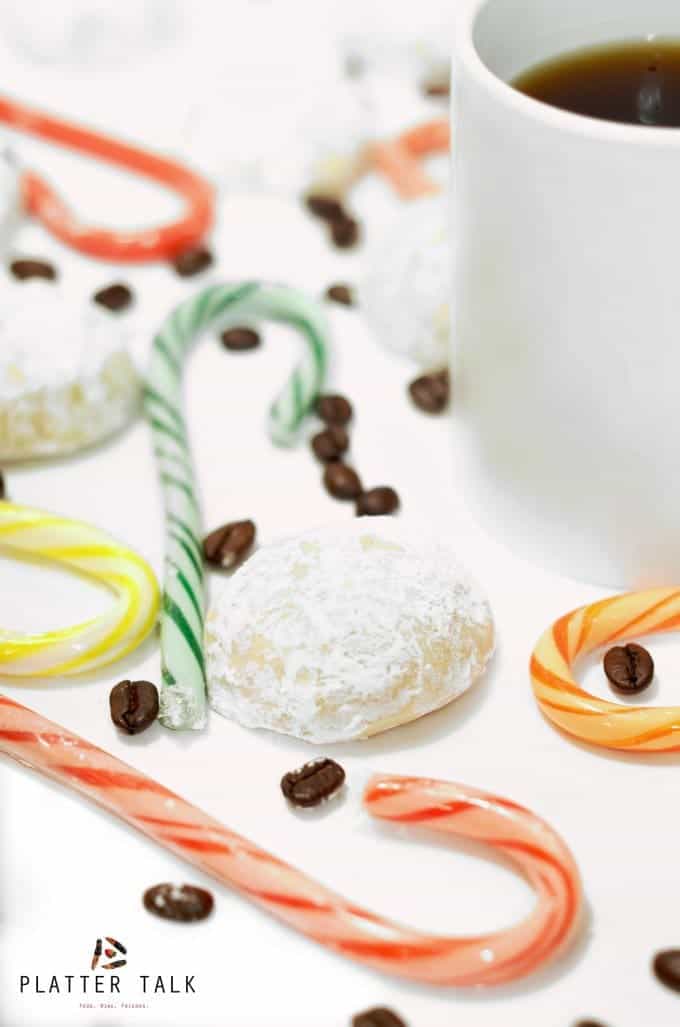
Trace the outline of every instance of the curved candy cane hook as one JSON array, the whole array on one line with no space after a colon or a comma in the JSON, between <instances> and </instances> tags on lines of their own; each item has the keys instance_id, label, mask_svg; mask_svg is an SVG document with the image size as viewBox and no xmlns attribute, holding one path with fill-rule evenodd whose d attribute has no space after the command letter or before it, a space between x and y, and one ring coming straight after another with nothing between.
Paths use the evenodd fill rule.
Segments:
<instances>
[{"instance_id":1,"label":"curved candy cane hook","mask_svg":"<svg viewBox=\"0 0 680 1027\"><path fill-rule=\"evenodd\" d=\"M263 317L288 323L299 329L303 343L301 360L269 411L269 433L275 443L290 445L300 424L322 388L327 364L328 328L322 307L296 290L254 281L212 286L180 305L167 319L155 339L147 382L145 408L152 431L165 505L165 564L163 606L161 617L161 651L163 670L160 719L165 726L173 729L202 728L206 720L206 693L203 657L204 585L201 520L185 421L182 412L182 381L184 361L197 337L211 325Z\"/></svg>"},{"instance_id":2,"label":"curved candy cane hook","mask_svg":"<svg viewBox=\"0 0 680 1027\"><path fill-rule=\"evenodd\" d=\"M384 177L402 199L409 200L440 191L440 186L429 177L421 165L422 159L427 156L447 153L451 137L447 119L435 119L408 129L395 138L370 143L324 172L318 180L310 184L307 194L331 195L344 202L351 189L373 170Z\"/></svg>"},{"instance_id":3,"label":"curved candy cane hook","mask_svg":"<svg viewBox=\"0 0 680 1027\"><path fill-rule=\"evenodd\" d=\"M78 674L113 662L138 646L155 626L159 603L159 591L153 571L140 556L99 529L88 524L5 501L0 501L0 550L21 558L41 558L88 576L111 589L116 594L116 601L107 611L86 622L40 634L28 635L0 629L0 673L13 676L57 676Z\"/></svg>"},{"instance_id":4,"label":"curved candy cane hook","mask_svg":"<svg viewBox=\"0 0 680 1027\"><path fill-rule=\"evenodd\" d=\"M601 646L619 644L632 637L677 630L680 626L680 589L670 587L624 594L581 607L560 618L542 636L532 654L530 669L535 697L543 713L562 730L589 744L632 752L673 751L680 749L680 707L627 706L596 697L581 688L571 672L577 658Z\"/></svg>"},{"instance_id":5,"label":"curved candy cane hook","mask_svg":"<svg viewBox=\"0 0 680 1027\"><path fill-rule=\"evenodd\" d=\"M424 157L448 152L451 135L447 119L436 119L408 129L393 140L373 144L368 147L368 164L389 181L401 199L412 199L439 191L439 186L431 180L422 167L421 162Z\"/></svg>"},{"instance_id":6,"label":"curved candy cane hook","mask_svg":"<svg viewBox=\"0 0 680 1027\"><path fill-rule=\"evenodd\" d=\"M89 256L105 260L135 262L169 259L198 243L210 229L213 221L214 191L207 181L179 163L28 107L14 100L0 96L0 120L14 129L99 159L155 181L179 194L186 203L186 211L180 219L168 225L145 230L114 231L85 225L77 220L51 186L32 170L25 172L22 179L23 197L26 210L38 218L50 232L67 245Z\"/></svg>"},{"instance_id":7,"label":"curved candy cane hook","mask_svg":"<svg viewBox=\"0 0 680 1027\"><path fill-rule=\"evenodd\" d=\"M567 846L547 824L517 804L452 783L410 777L376 776L370 781L363 801L370 815L400 824L416 824L458 837L473 838L505 854L526 877L538 895L536 907L526 919L512 928L477 937L446 937L420 933L352 903L232 831L153 780L96 747L7 698L0 695L0 751L89 798L174 853L246 897L311 939L360 963L402 978L435 985L466 986L498 985L530 974L565 948L575 934L581 903L580 876Z\"/></svg>"}]
</instances>

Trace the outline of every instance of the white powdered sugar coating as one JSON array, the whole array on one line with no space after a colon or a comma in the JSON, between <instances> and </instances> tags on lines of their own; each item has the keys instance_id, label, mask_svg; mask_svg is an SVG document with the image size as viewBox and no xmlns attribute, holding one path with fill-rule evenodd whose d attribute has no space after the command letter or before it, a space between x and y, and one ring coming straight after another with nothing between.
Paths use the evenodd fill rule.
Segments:
<instances>
[{"instance_id":1,"label":"white powdered sugar coating","mask_svg":"<svg viewBox=\"0 0 680 1027\"><path fill-rule=\"evenodd\" d=\"M358 289L359 303L378 341L388 348L428 369L444 366L449 363L451 271L451 250L449 240L449 207L446 195L442 194L412 202L391 223L387 232L374 246L366 262L367 271Z\"/></svg>"},{"instance_id":2,"label":"white powdered sugar coating","mask_svg":"<svg viewBox=\"0 0 680 1027\"><path fill-rule=\"evenodd\" d=\"M493 626L488 602L445 545L403 541L393 519L361 519L338 527L321 529L262 548L231 578L208 614L206 629L206 658L210 703L216 711L249 727L267 728L319 744L366 737L431 712L465 692L484 669L493 651Z\"/></svg>"},{"instance_id":3,"label":"white powdered sugar coating","mask_svg":"<svg viewBox=\"0 0 680 1027\"><path fill-rule=\"evenodd\" d=\"M112 316L87 303L69 303L55 285L30 281L5 292L0 303L0 460L13 460L64 453L93 443L122 427L132 416L138 404L139 381L126 347L126 336Z\"/></svg>"},{"instance_id":4,"label":"white powdered sugar coating","mask_svg":"<svg viewBox=\"0 0 680 1027\"><path fill-rule=\"evenodd\" d=\"M453 30L453 6L439 0L420 0L416 6L396 3L392 0L362 0L361 4L338 5L337 16L341 45L348 59L369 71L387 72L418 85L433 74L440 74L448 68Z\"/></svg>"},{"instance_id":5,"label":"white powdered sugar coating","mask_svg":"<svg viewBox=\"0 0 680 1027\"><path fill-rule=\"evenodd\" d=\"M217 37L215 55L207 55L195 89L196 102L188 108L182 146L191 164L199 167L223 189L265 190L296 196L317 181L334 177L336 163L341 164L373 135L373 121L362 97L343 75L343 56L321 6L304 0L304 14L299 10L302 0L296 0L297 13L292 20L288 4L240 3L230 22L229 60L225 60L221 38ZM296 32L293 26L301 17L305 32Z\"/></svg>"},{"instance_id":6,"label":"white powdered sugar coating","mask_svg":"<svg viewBox=\"0 0 680 1027\"><path fill-rule=\"evenodd\" d=\"M273 84L266 78L263 86L247 89L238 85L228 85L188 120L187 133L193 161L224 189L256 189L288 194L299 194L315 183L332 179L337 165L349 163L371 135L371 114L360 96L341 80L324 82L314 88L291 89L290 83ZM238 133L222 130L229 123L238 123ZM234 146L234 135L239 138L239 146Z\"/></svg>"}]
</instances>

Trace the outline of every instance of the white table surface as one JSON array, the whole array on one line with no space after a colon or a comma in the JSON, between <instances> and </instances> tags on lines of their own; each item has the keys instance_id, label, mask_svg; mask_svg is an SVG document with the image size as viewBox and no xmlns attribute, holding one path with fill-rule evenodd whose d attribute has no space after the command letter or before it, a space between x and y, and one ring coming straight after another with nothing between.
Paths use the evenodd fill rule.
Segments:
<instances>
[{"instance_id":1,"label":"white table surface","mask_svg":"<svg viewBox=\"0 0 680 1027\"><path fill-rule=\"evenodd\" d=\"M531 890L502 864L422 837L377 828L360 809L361 785L374 770L442 777L489 789L523 803L550 821L571 845L582 871L589 912L580 942L556 965L516 986L474 994L412 986L353 965L304 940L77 797L8 761L0 762L1 827L0 1014L5 1027L56 1025L220 1025L224 1027L346 1027L355 1012L375 1004L391 1005L411 1027L568 1027L580 1017L595 1016L611 1027L670 1027L678 1022L680 998L657 984L648 967L655 950L680 944L676 800L679 757L627 757L591 750L565 739L543 720L533 700L526 667L532 644L554 617L604 593L526 565L478 530L465 515L465 483L452 479L450 424L415 412L404 393L414 370L382 350L356 311L329 307L336 349L331 384L351 396L357 411L352 450L366 484L394 484L410 519L450 542L487 590L497 620L499 647L491 672L470 693L443 711L374 739L327 749L348 769L345 800L312 815L296 815L281 798L279 777L320 752L293 739L243 729L215 715L205 733L173 734L156 725L138 738L122 738L108 718L108 691L122 676L159 680L158 646L152 639L119 665L80 680L0 684L7 693L162 781L233 828L361 903L429 930L475 933L512 923L531 908ZM353 517L351 508L330 499L320 487L320 470L304 445L290 452L273 449L262 430L265 407L294 359L295 339L285 328L267 326L261 351L233 356L207 338L189 361L186 400L207 528L248 515L256 520L261 545L283 534ZM173 304L212 279L256 276L289 282L319 294L331 281L356 281L363 254L330 250L319 227L293 201L269 196L231 196L221 201L214 245L220 261L215 273L185 282L161 265L127 271L67 254L35 225L21 228L15 251L55 258L71 301L87 303L92 290L120 277L132 283L139 303L122 321L133 328L133 352L143 367L153 330ZM161 573L163 525L148 432L141 420L114 442L72 459L6 471L10 498L93 522L135 546ZM87 83L56 68L37 70L3 54L2 89L140 139L165 138L172 123L173 81L167 55L158 57L146 91L137 72L102 74ZM21 140L20 155L51 172L82 212L115 224L151 220L172 212L172 201L148 188ZM78 619L107 602L95 588L53 571L0 561L0 623L34 630ZM145 1003L146 1009L83 1009L82 996L19 994L18 977L26 973L48 987L51 975L87 973L95 937L118 936L129 948L122 1001ZM216 893L216 913L205 923L178 926L152 918L140 904L144 888L166 879L207 885ZM670 703L680 663L673 638L653 642L658 679L645 701ZM196 995L139 995L138 974L195 976ZM386 190L372 183L355 197L370 233L394 207ZM592 662L584 678L593 691L607 695L600 669ZM59 325L46 326L59 346Z\"/></svg>"}]
</instances>

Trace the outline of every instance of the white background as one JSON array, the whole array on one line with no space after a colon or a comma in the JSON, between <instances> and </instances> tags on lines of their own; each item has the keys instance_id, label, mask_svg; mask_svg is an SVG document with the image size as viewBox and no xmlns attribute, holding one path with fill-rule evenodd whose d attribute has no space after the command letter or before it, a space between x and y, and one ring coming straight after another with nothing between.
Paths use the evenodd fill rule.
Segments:
<instances>
[{"instance_id":1,"label":"white background","mask_svg":"<svg viewBox=\"0 0 680 1027\"><path fill-rule=\"evenodd\" d=\"M109 721L107 692L121 677L159 678L159 656L153 639L117 667L79 680L24 684L3 680L7 693L141 769L272 851L375 910L432 930L473 934L512 923L530 909L531 893L504 865L415 835L377 828L360 809L361 784L375 770L443 777L499 792L544 815L570 844L582 870L588 912L580 940L562 961L522 984L479 994L411 986L357 967L305 941L76 797L11 763L0 763L2 892L0 1010L5 1027L56 1025L221 1025L225 1027L346 1027L354 1013L374 1004L392 1005L411 1027L568 1027L580 1017L598 1017L610 1027L667 1027L678 1022L679 997L661 988L648 969L655 950L680 944L679 846L676 822L678 757L623 757L585 748L561 736L541 718L532 697L526 665L535 639L557 615L603 594L597 589L544 575L481 534L465 517L465 482L452 479L450 424L412 410L404 391L414 369L391 358L370 335L359 313L331 307L335 354L331 385L351 396L357 411L352 453L366 484L394 484L410 519L451 543L488 591L498 625L499 646L492 670L470 693L444 711L370 741L334 747L349 774L345 800L304 816L288 809L278 789L281 774L320 753L293 739L249 731L214 716L203 734L171 734L156 725L139 738L123 738ZM244 516L257 520L259 543L324 522L348 520L353 510L328 498L320 486L320 470L304 445L292 452L274 450L263 431L264 411L294 359L296 340L285 329L267 326L262 351L230 355L208 337L192 356L186 382L187 406L207 528ZM334 251L293 198L236 195L222 197L214 242L220 265L214 274L186 283L162 266L123 271L70 256L35 226L24 227L16 241L17 253L55 258L71 302L84 304L93 290L121 276L133 285L138 299L134 315L124 315L140 367L146 363L152 332L172 305L211 279L257 276L286 281L318 294L331 282L358 279L363 253ZM10 498L93 522L121 537L162 570L162 521L148 432L140 421L119 438L78 458L6 471ZM137 66L88 72L41 68L2 54L3 90L139 140L167 140L184 97L193 39L184 39ZM18 977L87 973L94 939L104 933L119 937L129 948L129 965L122 972L126 999L140 1001L134 982L139 973L195 976L197 996L148 997L146 1010L82 1010L75 996L18 995ZM150 222L174 212L172 201L154 190L19 140L21 158L51 172L82 214L114 224ZM32 630L77 620L108 601L97 590L58 573L0 561L0 624ZM175 925L152 918L140 905L143 889L164 879L206 884L216 895L216 912L202 925ZM679 665L673 638L652 643L659 674L645 701L671 703ZM396 206L383 186L368 182L354 200L371 233ZM230 55L226 21L214 32L212 60ZM600 669L593 662L584 677L589 688L606 695ZM59 346L59 324L44 326Z\"/></svg>"}]
</instances>

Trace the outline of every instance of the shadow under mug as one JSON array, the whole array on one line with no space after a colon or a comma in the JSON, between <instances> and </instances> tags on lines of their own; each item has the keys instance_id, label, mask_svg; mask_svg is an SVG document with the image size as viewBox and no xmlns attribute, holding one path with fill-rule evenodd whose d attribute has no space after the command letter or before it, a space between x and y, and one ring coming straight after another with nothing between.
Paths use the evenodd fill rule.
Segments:
<instances>
[{"instance_id":1,"label":"shadow under mug","mask_svg":"<svg viewBox=\"0 0 680 1027\"><path fill-rule=\"evenodd\" d=\"M482 524L521 555L575 578L618 587L680 582L680 130L617 124L564 112L518 93L507 83L533 64L571 49L630 38L680 37L680 10L673 0L462 0L455 39L452 93L454 267L453 350L455 455L465 494Z\"/></svg>"}]
</instances>

